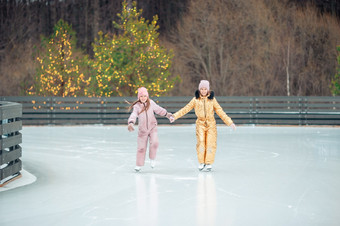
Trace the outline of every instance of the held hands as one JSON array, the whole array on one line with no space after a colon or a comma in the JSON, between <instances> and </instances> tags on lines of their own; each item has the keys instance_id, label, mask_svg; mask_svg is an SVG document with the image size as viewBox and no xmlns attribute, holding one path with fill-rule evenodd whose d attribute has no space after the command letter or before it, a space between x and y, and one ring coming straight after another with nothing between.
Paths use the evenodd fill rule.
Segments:
<instances>
[{"instance_id":1,"label":"held hands","mask_svg":"<svg viewBox=\"0 0 340 226\"><path fill-rule=\"evenodd\" d=\"M129 123L128 126L128 131L130 132L134 131L134 124L133 123Z\"/></svg>"},{"instance_id":2,"label":"held hands","mask_svg":"<svg viewBox=\"0 0 340 226\"><path fill-rule=\"evenodd\" d=\"M233 122L230 126L234 131L236 130L236 126Z\"/></svg>"},{"instance_id":3,"label":"held hands","mask_svg":"<svg viewBox=\"0 0 340 226\"><path fill-rule=\"evenodd\" d=\"M176 120L175 119L172 113L168 113L167 112L166 117L169 119L170 123L172 123Z\"/></svg>"}]
</instances>

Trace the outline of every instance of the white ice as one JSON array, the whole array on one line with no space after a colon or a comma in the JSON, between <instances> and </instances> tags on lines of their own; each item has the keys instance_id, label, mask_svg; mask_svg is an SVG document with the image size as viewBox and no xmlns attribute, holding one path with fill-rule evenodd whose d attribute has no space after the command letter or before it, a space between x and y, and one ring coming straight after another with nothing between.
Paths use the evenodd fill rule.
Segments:
<instances>
[{"instance_id":1,"label":"white ice","mask_svg":"<svg viewBox=\"0 0 340 226\"><path fill-rule=\"evenodd\" d=\"M182 126L169 125L158 127L160 144L155 168L151 170L148 158L140 173L134 173L137 136L137 132L128 133L126 126L62 126L24 127L22 131L23 137L23 177L12 182L0 189L0 226L38 225L59 226L93 225L98 226L107 225L194 226L340 226L340 127L264 127L240 126L235 132L224 126L218 126L218 145L216 157L212 172L199 172L195 146L196 142L194 125Z\"/></svg>"}]
</instances>

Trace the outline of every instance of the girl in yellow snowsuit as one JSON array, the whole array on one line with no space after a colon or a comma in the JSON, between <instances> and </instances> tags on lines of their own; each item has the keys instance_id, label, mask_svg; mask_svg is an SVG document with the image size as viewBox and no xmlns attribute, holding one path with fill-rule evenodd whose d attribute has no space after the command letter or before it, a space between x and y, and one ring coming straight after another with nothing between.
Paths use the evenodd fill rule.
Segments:
<instances>
[{"instance_id":1,"label":"girl in yellow snowsuit","mask_svg":"<svg viewBox=\"0 0 340 226\"><path fill-rule=\"evenodd\" d=\"M214 92L209 90L209 81L205 80L202 80L199 85L199 90L196 91L195 96L187 105L172 115L174 117L172 121L176 120L180 118L189 112L194 108L197 117L196 124L196 131L197 143L196 147L199 164L199 171L203 170L205 167L209 172L211 170L211 166L214 162L215 155L216 151L217 132L216 123L214 116L214 110L217 114L224 122L226 124L236 130L236 127L232 120L223 110L217 101L214 97Z\"/></svg>"}]
</instances>

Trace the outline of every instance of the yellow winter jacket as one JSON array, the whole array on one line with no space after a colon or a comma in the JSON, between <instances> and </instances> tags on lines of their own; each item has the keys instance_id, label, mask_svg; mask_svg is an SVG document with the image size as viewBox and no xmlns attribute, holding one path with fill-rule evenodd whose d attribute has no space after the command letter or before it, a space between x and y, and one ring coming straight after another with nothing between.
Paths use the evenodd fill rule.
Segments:
<instances>
[{"instance_id":1,"label":"yellow winter jacket","mask_svg":"<svg viewBox=\"0 0 340 226\"><path fill-rule=\"evenodd\" d=\"M176 119L180 118L189 112L194 108L197 119L196 123L203 124L210 126L216 125L216 123L214 115L214 111L216 112L219 117L223 120L223 122L229 126L233 123L232 119L224 112L222 108L214 97L214 93L212 90L209 95L205 97L199 95L199 91L196 91L196 97L195 97L184 107L178 111L174 114L174 118Z\"/></svg>"}]
</instances>

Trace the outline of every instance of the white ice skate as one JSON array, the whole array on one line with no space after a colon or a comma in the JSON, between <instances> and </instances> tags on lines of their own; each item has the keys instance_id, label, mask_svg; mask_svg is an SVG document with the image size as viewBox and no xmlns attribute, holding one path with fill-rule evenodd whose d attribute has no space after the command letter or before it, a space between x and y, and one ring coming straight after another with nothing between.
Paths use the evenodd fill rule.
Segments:
<instances>
[{"instance_id":1,"label":"white ice skate","mask_svg":"<svg viewBox=\"0 0 340 226\"><path fill-rule=\"evenodd\" d=\"M155 160L150 160L150 164L151 168L154 168L155 166Z\"/></svg>"},{"instance_id":2,"label":"white ice skate","mask_svg":"<svg viewBox=\"0 0 340 226\"><path fill-rule=\"evenodd\" d=\"M212 169L212 165L211 164L207 164L206 166L206 170L209 171L213 170Z\"/></svg>"},{"instance_id":3,"label":"white ice skate","mask_svg":"<svg viewBox=\"0 0 340 226\"><path fill-rule=\"evenodd\" d=\"M204 169L205 165L206 164L202 163L201 164L200 163L198 167L199 171L202 171Z\"/></svg>"},{"instance_id":4,"label":"white ice skate","mask_svg":"<svg viewBox=\"0 0 340 226\"><path fill-rule=\"evenodd\" d=\"M135 172L140 172L141 168L140 166L137 166L134 168Z\"/></svg>"}]
</instances>

